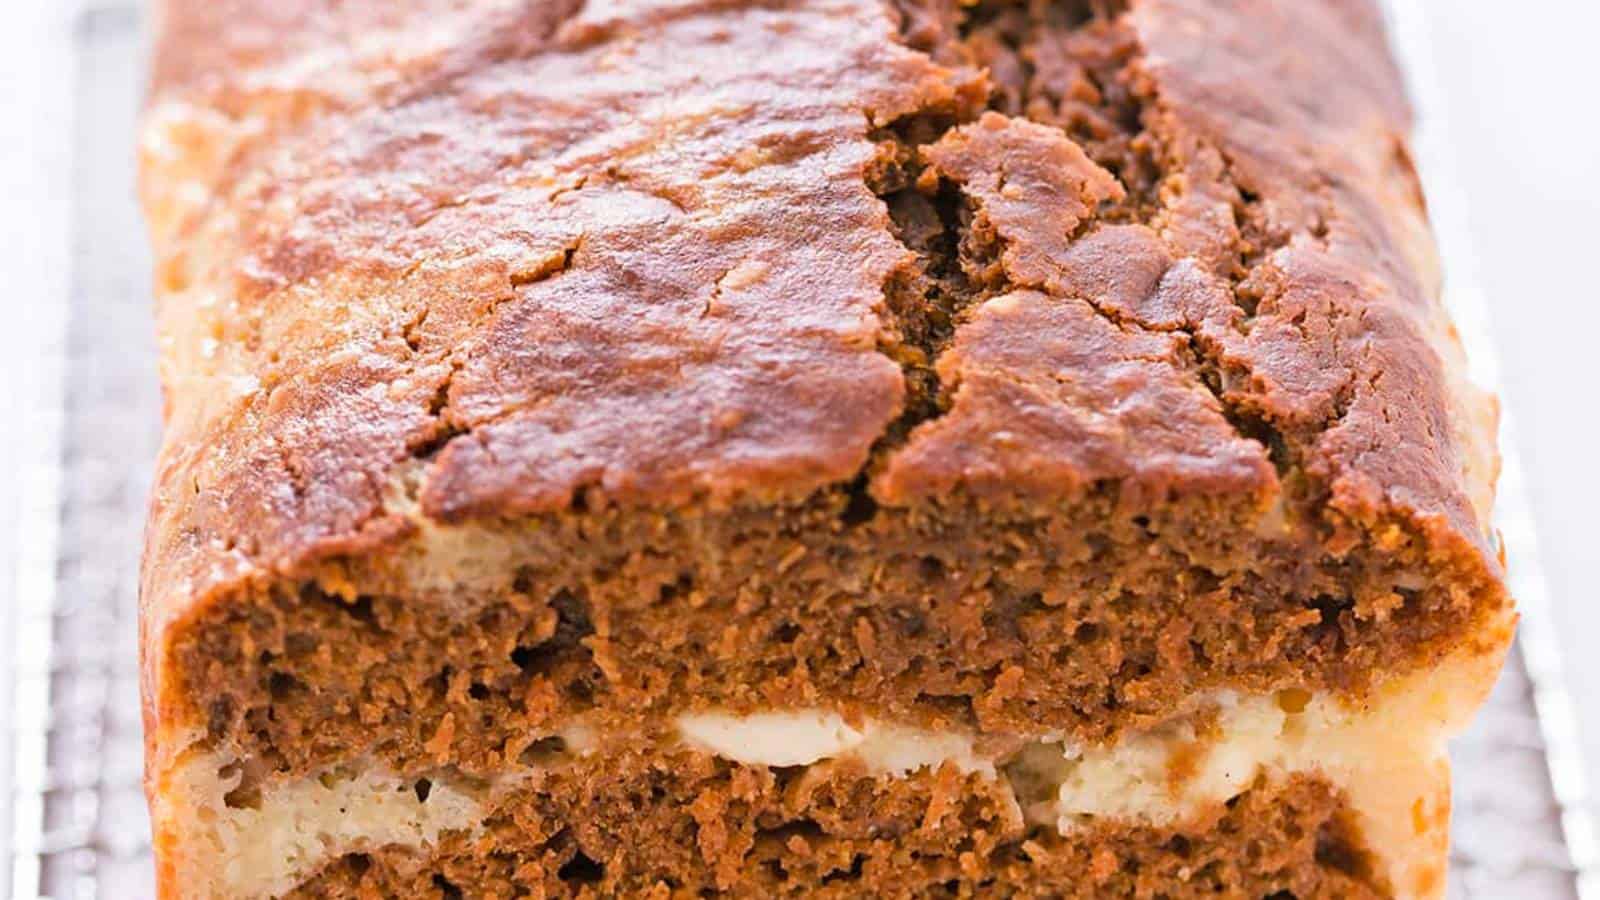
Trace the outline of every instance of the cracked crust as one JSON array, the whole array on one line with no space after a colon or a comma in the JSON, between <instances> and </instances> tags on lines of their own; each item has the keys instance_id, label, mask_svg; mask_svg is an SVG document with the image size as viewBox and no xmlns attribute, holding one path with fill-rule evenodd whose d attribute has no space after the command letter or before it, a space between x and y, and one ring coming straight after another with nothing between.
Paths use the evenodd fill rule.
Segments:
<instances>
[{"instance_id":1,"label":"cracked crust","mask_svg":"<svg viewBox=\"0 0 1600 900\"><path fill-rule=\"evenodd\" d=\"M143 198L155 244L167 419L143 572L144 687L152 773L198 743L294 773L367 752L405 771L449 761L479 773L516 754L515 742L578 711L647 717L689 702L740 708L836 701L912 719L1000 731L1045 726L1095 742L1171 712L1193 689L1314 687L1352 694L1464 645L1498 653L1512 618L1487 517L1495 471L1493 403L1466 384L1406 146L1408 112L1373 9L1358 1L1160 0L959 4L942 0L296 3L167 1L142 152Z\"/></svg>"},{"instance_id":2,"label":"cracked crust","mask_svg":"<svg viewBox=\"0 0 1600 900\"><path fill-rule=\"evenodd\" d=\"M842 3L799 17L757 7L711 13L692 4L657 3L568 21L548 54L529 46L504 63L492 13L449 56L477 56L475 64L413 76L419 85L389 105L316 115L306 124L212 121L196 91L160 84L152 108L145 178L160 248L170 427L152 533L152 582L185 584L150 605L160 619L251 574L284 569L393 535L398 521L382 496L399 463L419 456L429 463L417 492L429 517L506 516L565 509L591 489L596 502L655 504L797 497L852 476L902 398L897 369L874 350L883 282L901 255L859 173L873 149L862 139L870 110L889 117L950 91L939 68L890 40L893 26L883 8ZM239 149L190 209L165 170L189 171L174 129L213 126ZM770 51L781 43L840 47L840 53L810 65ZM728 59L724 67L687 71L673 63L679 52ZM654 35L620 55L609 32L625 26ZM712 54L725 28L747 36L747 53ZM217 90L271 75L246 67ZM700 79L723 85L710 97L687 90ZM222 382L241 386L226 404L213 395Z\"/></svg>"},{"instance_id":3,"label":"cracked crust","mask_svg":"<svg viewBox=\"0 0 1600 900\"><path fill-rule=\"evenodd\" d=\"M149 609L162 622L245 580L393 538L405 528L383 497L398 465L417 455L429 460L419 491L431 517L508 516L568 508L577 500L642 505L793 498L854 476L902 403L901 380L879 352L883 283L901 259L880 207L862 187L868 119L952 106L973 74L944 68L894 42L884 10L846 3L787 18L784 41L839 49L807 66L760 48L775 41L775 12L664 3L529 28L543 37L508 50L494 23L511 12L487 3L453 45L385 75L384 104L347 111L280 76L299 40L324 50L335 39L303 26L275 53L238 47L229 75L204 61L196 32L233 37L205 55L281 28L242 10L227 29L177 3L171 10L146 146L146 196L159 242L170 424L151 536ZM1487 404L1460 388L1457 349L1438 308L1421 210L1404 161L1405 106L1374 28L1355 6L1207 10L1207 4L1144 3L1120 20L1141 50L1119 75L1148 96L1143 117L1167 154L1162 207L1150 223L1093 231L1085 242L1036 244L1038 203L1055 195L989 201L1016 285L1088 297L1126 326L1186 334L1188 348L1212 358L1224 404L1291 436L1301 467L1327 485L1331 509L1367 522L1391 515L1424 524L1432 539L1495 566L1482 510L1488 489ZM772 71L711 72L727 83L715 100L669 103L683 77L655 44L687 48L721 39L709 20L744 36ZM415 46L425 20L353 6L309 17L331 36L391 19L399 46ZM1188 450L1261 482L1261 449L1195 434ZM312 106L287 123L226 108L256 91ZM1237 247L1250 229L1270 238L1240 278L1207 242ZM932 156L1005 157L1005 147L953 148L970 127L947 136ZM1225 52L1198 57L1187 33L1202 16ZM1071 491L1121 473L1089 470L1034 486ZM905 473L937 449L919 446L888 468ZM223 175L202 165L219 143L233 149ZM1324 90L1319 71L1360 72ZM625 57L611 47L627 19L632 33ZM1060 415L1085 405L1062 396L1045 405ZM999 478L1018 471L984 447ZM626 73L658 87L632 97ZM1051 152L1082 153L1056 133ZM981 204L993 185L967 186ZM894 476L877 490L899 500Z\"/></svg>"}]
</instances>

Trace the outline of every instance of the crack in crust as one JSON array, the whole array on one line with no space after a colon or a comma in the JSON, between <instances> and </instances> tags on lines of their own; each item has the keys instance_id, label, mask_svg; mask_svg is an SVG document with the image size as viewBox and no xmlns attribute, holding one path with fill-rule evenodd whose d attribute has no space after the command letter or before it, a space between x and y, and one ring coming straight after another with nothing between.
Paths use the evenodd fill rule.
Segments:
<instances>
[{"instance_id":1,"label":"crack in crust","mask_svg":"<svg viewBox=\"0 0 1600 900\"><path fill-rule=\"evenodd\" d=\"M1193 86L1147 62L1145 44L1160 16L1201 18L1200 4L1146 5L1137 15L1124 3L986 3L970 7L937 2L900 2L902 38L945 64L982 67L988 74L988 108L1058 127L1122 184L1122 195L1100 203L1095 219L1066 244L1097 240L1146 255L1160 276L1141 291L1108 296L1103 278L1071 293L1117 327L1180 336L1185 367L1208 392L1237 435L1262 446L1276 468L1292 512L1336 531L1359 530L1368 510L1352 508L1350 482L1361 483L1370 503L1374 467L1418 472L1415 447L1438 447L1468 489L1443 500L1436 512L1459 524L1466 542L1485 549L1482 510L1494 463L1485 461L1480 424L1493 408L1450 372L1423 375L1399 344L1426 336L1456 350L1433 300L1425 236L1420 251L1413 243L1422 212L1401 139L1383 137L1401 150L1377 172L1351 168L1361 160L1315 147L1296 160L1231 144L1183 103ZM911 407L885 443L892 451L913 426L949 413L949 387L930 374L951 342L948 330L931 341L902 313L900 330L922 352L900 357L916 396L933 397ZM940 203L960 216L944 215L943 261L928 262L928 246L914 246L925 272L972 271L969 243L982 243L973 210L984 203L966 193ZM936 277L935 305L967 318L982 301L1018 284L1038 288L1037 278L1007 270L1000 282L956 284ZM1454 422L1404 415L1405 383L1414 385L1409 396L1446 394ZM1050 202L1041 202L1003 243L1048 241ZM938 110L945 127L909 142L914 157L975 114ZM1354 273L1369 252L1388 285ZM888 183L891 213L907 210L906 188ZM911 305L893 298L906 292L903 282L890 282L891 310ZM1338 456L1353 434L1367 435L1352 457ZM1307 99L1298 101L1337 121L1330 103ZM1403 305L1417 296L1432 308L1419 318ZM1372 193L1394 199L1390 210L1374 209ZM1107 252L1100 263L1128 266ZM1153 233L1165 247L1142 246ZM1422 261L1408 271L1397 257ZM988 163L1003 172L1003 154ZM1299 191L1287 205L1284 190Z\"/></svg>"},{"instance_id":2,"label":"crack in crust","mask_svg":"<svg viewBox=\"0 0 1600 900\"><path fill-rule=\"evenodd\" d=\"M1301 491L1307 510L1348 493L1371 505L1371 492L1382 484L1359 471L1359 494L1333 484L1365 459L1395 454L1364 434L1371 426L1352 427L1357 442L1345 458L1335 459L1324 448L1324 436L1346 422L1360 395L1370 399L1394 390L1374 391L1390 374L1381 369L1390 354L1375 351L1375 335L1396 346L1437 324L1391 304L1305 303L1307 281L1329 283L1352 277L1342 262L1330 268L1325 248L1342 225L1326 196L1331 187L1315 183L1283 214L1282 187L1258 161L1236 161L1237 148L1217 146L1182 114L1182 104L1163 93L1173 76L1147 66L1144 45L1150 25L1137 22L1125 3L990 3L971 9L940 2L900 4L902 38L927 58L894 62L915 89L897 98L886 97L868 106L874 117L903 106L897 121L876 128L878 138L909 157L869 166L868 182L890 196L890 221L923 259L912 268L891 267L883 305L888 327L878 332L880 348L903 369L903 388L881 387L882 372L872 376L883 392L868 408L882 410L890 402L902 409L898 418L884 416L866 468L841 464L856 452L836 455L790 493L818 480L844 484L884 467L888 451L903 445L915 424L949 411L949 389L941 390L935 362L982 300L1037 279L1019 278L995 262L1005 248L1037 239L1023 228L1006 237L984 228L981 206L941 174L926 184L888 184L930 171L920 145L930 146L948 129L974 119L984 106L1056 127L1116 179L1122 192L1098 203L1067 248L1103 241L1107 252L1155 233L1165 246L1132 247L1165 273L1158 285L1113 298L1102 295L1103 282L1070 291L1121 331L1130 327L1184 338L1173 349L1240 436L1263 445L1282 476L1318 481L1324 486ZM345 276L406 256L390 285L417 296L393 331L402 335L404 350L376 371L354 377L388 383L390 393L415 385L422 417L446 421L414 428L403 440L421 455L442 465L424 506L432 513L455 518L477 511L512 513L550 504L573 504L589 484L677 484L662 471L582 476L594 467L580 467L566 489L551 492L516 487L514 480L539 477L522 471L482 489L499 491L500 499L461 484L440 458L452 442L463 444L453 471L532 450L494 443L504 419L546 403L547 389L529 393L500 376L473 385L510 385L506 398L465 398L460 412L453 399L464 354L483 355L490 342L513 336L484 333L502 316L501 307L527 307L528 299L500 290L466 320L451 315L427 285L445 276L452 291L484 290L469 267L481 265L468 256L456 274L419 264L441 238L491 214L504 220L526 202L515 195L530 174L523 161L576 146L573 135L598 123L575 123L578 130L529 144L541 150L492 155L442 172L441 184L406 200L398 207L402 225L391 229L382 218L333 247L328 236L349 232L329 216L359 211L370 200L340 195L339 181L315 181L302 194L309 227L287 231L276 213L257 216L240 249L259 254L244 280L235 282L242 299L270 314L244 317L259 324L237 344L245 355L273 353L265 365L242 356L241 371L267 388L316 357L319 342L281 359L289 335L273 333L275 311L304 290L335 290ZM415 136L396 132L386 112L356 130L375 130L346 149L288 129L279 139L302 157L310 150L338 157L377 152L370 164L399 174L438 155L430 115L457 117L451 91L476 101L482 73L527 60L558 36L568 52L603 44L617 33L615 23L583 20L582 9L573 6L531 32L528 40L466 41L394 97L397 109L418 109L423 126ZM234 157L227 176L211 186L215 200L192 212L180 228L194 242L207 236L207 218L259 190L278 193L247 172L274 171L288 164L264 135L252 143L255 153ZM1449 473L1426 473L1442 511L1482 546L1481 524L1462 510ZM548 251L565 250L560 268L571 266L571 252L585 227L575 221L533 239L531 251L553 260ZM542 203L559 210L592 187L587 174L553 191L535 191L524 208L532 214ZM382 504L368 502L359 516L316 528L321 534L370 526L392 531L377 520L386 514ZM271 417L241 409L228 419L210 418L208 429L274 427ZM667 190L642 183L636 196L663 199L671 216L686 213L682 186ZM1424 421L1422 433L1447 450L1461 422ZM690 21L713 7L676 6L645 18L652 23ZM207 274L184 255L168 261L177 285ZM757 421L740 408L707 411L735 432ZM729 160L735 167L778 162L761 146ZM293 472L316 473L315 461L284 458L290 484L302 480ZM604 202L617 203L616 190L631 191L632 177L609 177ZM1390 253L1378 256L1385 273L1414 281ZM790 150L781 162L791 164L821 151L823 144ZM1398 374L1398 381L1440 378L1425 365ZM1282 345L1290 339L1315 352L1298 361ZM938 228L906 232L913 218L938 219ZM695 480L690 496L709 488L720 492L708 475ZM1418 461L1380 459L1375 465L1416 468ZM525 277L514 265L504 276L515 289ZM470 452L469 443L495 444L493 454ZM321 499L297 495L308 515ZM1440 394L1440 384L1415 384L1421 393ZM647 145L625 137L624 155ZM1353 224L1390 231L1381 219ZM719 284L701 311L720 301ZM394 466L375 455L369 468ZM1401 186L1414 202L1413 178ZM1213 295L1221 290L1235 302L1223 304ZM851 447L874 441L852 434ZM1347 204L1367 198L1345 190ZM163 81L194 88L176 75ZM1183 8L1159 13L1179 20ZM381 241L364 252L359 241ZM343 268L330 276L323 271L330 264ZM448 348L445 362L431 348ZM1092 483L1092 466L1078 480ZM927 135L894 134L924 128Z\"/></svg>"},{"instance_id":3,"label":"crack in crust","mask_svg":"<svg viewBox=\"0 0 1600 900\"><path fill-rule=\"evenodd\" d=\"M912 429L949 411L949 385L940 385L936 365L970 310L995 297L1024 287L1083 301L1118 329L1182 336L1183 366L1213 397L1238 436L1260 445L1292 487L1296 509L1310 510L1326 503L1327 490L1310 487L1302 463L1311 444L1345 416L1357 374L1338 387L1326 418L1309 424L1280 421L1250 387L1253 374L1213 332L1221 327L1246 336L1258 310L1282 292L1266 277L1273 255L1301 236L1326 245L1329 213L1319 206L1300 232L1289 232L1269 221L1258 194L1238 184L1227 154L1203 138L1179 130L1141 66L1144 54L1123 2L1033 3L999 1L973 5L905 0L899 4L903 40L944 63L984 68L987 109L1058 128L1114 181L1076 222L1053 222L1065 202L1058 191L1030 198L1006 182L1007 157L1034 160L1049 153L1040 144L995 147L955 180L927 158L928 152L967 132L981 106L924 110L879 133L881 160L868 182L887 203L899 238L917 257L911 274L897 273L887 286L897 336L885 349L905 367L912 400L880 446L887 452L903 444ZM1043 272L1085 236L1117 245L1129 224L1165 238L1164 272L1144 285L1144 294L1101 300L1106 285ZM1210 322L1196 321L1190 309L1174 320L1146 315L1184 249L1208 251L1192 257L1224 279L1236 307L1204 310ZM1186 203L1194 196L1226 199L1233 220L1209 223L1215 235L1200 234ZM1016 242L1045 243L1022 271L999 264ZM983 208L1010 203L1013 228L997 230ZM965 182L992 172L999 181L971 191ZM990 112L987 132L1007 128ZM1329 310L1337 318L1348 314L1337 304Z\"/></svg>"},{"instance_id":4,"label":"crack in crust","mask_svg":"<svg viewBox=\"0 0 1600 900\"><path fill-rule=\"evenodd\" d=\"M1311 530L1319 565L1342 566L1363 543L1437 575L1448 608L1480 608L1496 590L1476 516L1461 508L1460 444L1479 440L1444 387L1436 306L1402 253L1376 245L1417 202L1409 167L1386 157L1381 174L1398 179L1399 213L1374 205L1370 173L1342 157L1315 157L1303 191L1298 128L1361 133L1341 109L1376 110L1383 128L1399 127L1387 85L1358 85L1339 107L1296 95L1299 122L1262 94L1257 147L1225 145L1207 118L1234 83L1214 59L1153 65L1147 44L1171 39L1204 4L902 4L900 45L884 12L869 5L646 4L603 21L575 9L508 54L471 40L408 84L445 80L378 109L345 113L344 129L276 126L164 243L172 282L162 301L178 374L146 576L153 634L215 600L284 579L335 578L333 594L360 593L332 568L404 543L434 523L656 504L827 506L845 485L844 526L866 525L880 505L991 503L1002 493L1110 505L1148 524L1152 507L1180 494L1225 497L1225 522L1249 526L1281 491L1287 532ZM802 87L772 95L770 34L841 51L792 76ZM1362 585L1359 597L1310 598L1343 633L1396 608L1383 585ZM719 100L704 106L672 62L678 46L722 46ZM206 386L228 379L255 386L218 406ZM180 79L174 102L226 101ZM622 24L662 34L614 49ZM1402 389L1420 408L1405 416L1387 406ZM588 76L625 63L639 70L614 81ZM577 104L546 83L596 91ZM643 100L630 93L646 74L659 89ZM1230 38L1257 42L1255 22Z\"/></svg>"}]
</instances>

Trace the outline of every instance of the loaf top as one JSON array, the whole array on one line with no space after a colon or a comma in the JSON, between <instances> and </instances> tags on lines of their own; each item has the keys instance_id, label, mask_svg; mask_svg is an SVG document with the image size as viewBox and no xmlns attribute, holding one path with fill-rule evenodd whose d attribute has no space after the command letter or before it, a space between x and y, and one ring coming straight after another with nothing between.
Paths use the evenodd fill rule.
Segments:
<instances>
[{"instance_id":1,"label":"loaf top","mask_svg":"<svg viewBox=\"0 0 1600 900\"><path fill-rule=\"evenodd\" d=\"M1374 10L1359 0L1137 0L1099 32L1107 65L1092 72L997 22L962 22L955 6L851 0L744 3L721 0L429 0L341 3L168 0L142 150L144 200L155 244L168 428L156 483L145 572L146 628L158 628L239 587L402 541L422 524L580 513L602 507L657 509L793 503L824 486L860 482L881 505L937 504L956 494L998 505L1063 503L1110 484L1134 507L1203 495L1268 506L1291 484L1317 483L1329 513L1369 526L1405 522L1435 549L1495 570L1486 519L1494 473L1492 403L1464 382L1459 347L1438 300L1438 272L1406 143L1409 113Z\"/></svg>"}]
</instances>

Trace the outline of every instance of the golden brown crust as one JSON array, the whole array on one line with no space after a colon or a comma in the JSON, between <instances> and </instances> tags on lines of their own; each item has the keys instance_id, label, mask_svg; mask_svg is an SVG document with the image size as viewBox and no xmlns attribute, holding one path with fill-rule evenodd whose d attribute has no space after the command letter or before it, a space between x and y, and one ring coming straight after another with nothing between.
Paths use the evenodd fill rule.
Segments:
<instances>
[{"instance_id":1,"label":"golden brown crust","mask_svg":"<svg viewBox=\"0 0 1600 900\"><path fill-rule=\"evenodd\" d=\"M532 26L518 12L486 4L479 23L378 106L327 109L241 137L232 161L199 181L212 199L167 207L186 167L182 152L147 163L147 192L158 216L169 331L202 319L221 348L209 359L192 346L168 349L170 427L151 532L147 604L160 624L248 577L302 570L309 559L367 546L400 530L382 496L395 465L420 452L432 460L420 492L430 516L507 515L562 508L590 488L611 502L658 504L689 499L794 496L853 476L900 403L899 376L876 351L883 280L898 258L881 209L861 187L868 121L947 104L970 74L941 68L896 43L887 12L868 2L787 13L724 6L648 5ZM1142 47L1135 72L1157 99L1152 117L1221 154L1276 249L1250 271L1251 321L1178 255L1158 289L1109 310L1130 323L1215 349L1230 377L1224 399L1287 431L1306 432L1304 466L1327 481L1333 507L1364 521L1389 515L1438 524L1436 539L1493 560L1463 472L1474 411L1458 408L1428 275L1418 272L1403 224L1421 213L1387 204L1385 177L1366 160L1374 143L1404 154L1405 107L1375 28L1360 4L1277 6L1138 3L1127 19ZM293 64L331 55L340 35L378 14L358 3L311 17L328 31L291 29L277 54L244 49L183 76L217 51L210 38L274 30L256 4L216 23L181 4L169 10L152 141L250 87L315 92L287 79ZM689 74L670 61L684 56L727 62L695 77L727 85L700 109L671 108ZM1168 252L1192 244L1184 172L1169 175ZM1024 483L1037 458L987 451L982 465ZM243 383L233 403L193 412L221 378ZM805 66L771 49L781 19L785 45L827 48ZM1189 454L1233 454L1233 441L1192 434ZM507 15L529 32L521 43L484 36ZM1131 441L1119 447L1123 466L1166 451ZM213 127L231 137L250 129L228 109ZM421 11L388 23L405 35L420 31ZM1084 401L1059 395L1041 405L1065 415ZM1223 233L1239 230L1228 209L1207 209ZM890 469L919 469L917 447ZM970 469L934 452L927 465ZM960 428L965 410L929 429Z\"/></svg>"},{"instance_id":2,"label":"golden brown crust","mask_svg":"<svg viewBox=\"0 0 1600 900\"><path fill-rule=\"evenodd\" d=\"M1184 334L1131 327L1102 312L1101 305L1154 294L1172 260L1150 229L1118 225L1078 232L1104 204L1125 199L1123 186L1056 128L986 112L976 123L952 130L922 151L929 175L953 180L974 205L972 231L990 233L1004 248L998 258L1005 292L969 309L937 365L940 384L950 396L948 412L915 430L908 445L890 456L874 489L886 502L903 503L964 489L986 493L1072 493L1098 483L1120 482L1159 497L1171 492L1253 497L1277 493L1276 479L1262 444L1236 433L1210 392L1194 377Z\"/></svg>"},{"instance_id":3,"label":"golden brown crust","mask_svg":"<svg viewBox=\"0 0 1600 900\"><path fill-rule=\"evenodd\" d=\"M898 370L874 349L882 283L900 253L884 227L884 212L862 183L868 110L884 117L948 89L930 63L895 44L886 10L848 3L806 15L659 3L614 22L584 17L565 24L547 54L473 34L451 53L476 62L442 70L390 106L326 113L247 141L208 185L214 198L155 227L174 231L159 253L169 288L161 304L171 330L206 331L225 345L211 358L183 345L168 353L171 419L151 537L149 608L159 621L250 574L292 571L311 558L391 534L382 495L397 463L417 455L432 461L419 493L428 516L505 515L564 508L588 488L624 502L790 495L851 477L900 401ZM808 68L766 50L781 39L840 51ZM191 409L225 380L244 384L232 403L197 414ZM184 117L191 92L157 93L153 118ZM700 79L724 83L723 94L697 104L681 100ZM726 71L677 66L682 55L726 60ZM173 175L147 177L157 207ZM743 52L729 53L722 30L746 36Z\"/></svg>"}]
</instances>

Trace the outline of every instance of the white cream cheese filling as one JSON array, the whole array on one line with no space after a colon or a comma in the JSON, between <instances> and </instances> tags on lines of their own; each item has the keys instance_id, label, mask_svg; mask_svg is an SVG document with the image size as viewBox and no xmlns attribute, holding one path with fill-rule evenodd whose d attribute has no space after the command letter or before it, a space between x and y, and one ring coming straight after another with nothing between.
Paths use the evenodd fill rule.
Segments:
<instances>
[{"instance_id":1,"label":"white cream cheese filling","mask_svg":"<svg viewBox=\"0 0 1600 900\"><path fill-rule=\"evenodd\" d=\"M742 716L724 713L699 713L677 717L676 724L685 742L691 747L745 764L785 767L808 765L830 758L847 757L857 760L875 773L900 777L923 768L936 768L949 761L964 771L995 775L995 761L978 756L971 736L957 732L938 732L867 720L858 728L849 724L838 714L818 709L759 713Z\"/></svg>"},{"instance_id":2,"label":"white cream cheese filling","mask_svg":"<svg viewBox=\"0 0 1600 900\"><path fill-rule=\"evenodd\" d=\"M353 770L349 777L322 776L278 783L262 790L259 802L248 807L228 803L228 794L240 784L239 768L210 753L197 755L178 768L168 785L172 799L187 805L197 820L183 825L179 839L181 896L205 898L249 898L275 896L285 892L329 860L349 852L388 845L417 846L433 845L443 832L473 828L483 818L490 789L464 780L429 779L424 789L416 779L401 779L377 767ZM159 801L153 813L159 822L164 812Z\"/></svg>"},{"instance_id":3,"label":"white cream cheese filling","mask_svg":"<svg viewBox=\"0 0 1600 900\"><path fill-rule=\"evenodd\" d=\"M725 713L700 713L678 717L678 730L688 745L741 763L776 766L808 765L826 759L853 759L877 774L895 776L948 763L1006 780L1030 823L1052 825L1064 834L1100 821L1133 821L1157 826L1182 821L1243 793L1259 779L1280 780L1301 773L1319 775L1344 792L1350 813L1398 897L1433 897L1442 892L1449 806L1449 771L1445 742L1466 727L1498 669L1498 655L1464 658L1386 685L1358 706L1299 690L1251 696L1225 691L1197 697L1191 712L1165 725L1127 736L1110 747L1083 747L1049 736L1033 740L1007 759L985 759L975 751L972 736L888 724L869 719L855 726L826 710L806 709L738 716Z\"/></svg>"},{"instance_id":4,"label":"white cream cheese filling","mask_svg":"<svg viewBox=\"0 0 1600 900\"><path fill-rule=\"evenodd\" d=\"M829 710L805 709L739 715L713 711L679 716L674 722L681 745L745 764L781 767L806 766L829 760L853 760L878 777L895 778L948 764L1008 787L1028 821L1070 833L1099 821L1134 821L1155 825L1179 822L1242 793L1258 781L1317 773L1343 791L1352 817L1398 897L1434 897L1442 891L1449 801L1445 740L1463 727L1480 700L1499 661L1492 655L1458 662L1391 684L1358 708L1296 690L1256 696L1222 692L1200 697L1188 714L1105 747L1078 746L1047 734L1002 757L981 752L973 736L872 720L850 721ZM564 749L538 763L488 781L447 776L405 780L376 767L347 766L348 775L268 781L249 804L228 801L243 776L227 759L198 751L166 774L152 811L173 872L191 897L248 898L280 894L327 862L348 853L384 846L432 847L445 832L475 830L502 792L514 788L539 767L577 763L615 739L577 724L562 734Z\"/></svg>"},{"instance_id":5,"label":"white cream cheese filling","mask_svg":"<svg viewBox=\"0 0 1600 900\"><path fill-rule=\"evenodd\" d=\"M1008 759L982 758L970 735L954 731L932 731L866 719L854 726L836 713L814 708L740 715L716 712L679 716L675 723L686 745L739 763L783 767L810 765L828 759L852 759L878 775L900 776L951 762L964 772L998 773L1014 781L1031 821L1056 824L1063 833L1100 818L1160 825L1241 794L1261 775L1319 772L1348 790L1363 793L1369 781L1392 782L1397 773L1443 760L1444 743L1475 705L1454 697L1445 678L1438 691L1419 684L1388 692L1382 700L1355 709L1299 690L1252 696L1223 691L1196 699L1194 712L1162 726L1130 735L1110 747L1081 747L1059 738L1039 737Z\"/></svg>"},{"instance_id":6,"label":"white cream cheese filling","mask_svg":"<svg viewBox=\"0 0 1600 900\"><path fill-rule=\"evenodd\" d=\"M181 883L180 896L199 900L272 897L288 891L325 864L344 855L388 846L433 847L445 832L476 830L501 796L537 772L570 763L594 751L595 734L579 723L557 733L556 749L531 762L487 780L437 772L426 778L403 778L380 766L358 761L315 776L264 782L252 799L233 796L244 780L242 767L218 753L193 752L165 776L153 799L152 816L157 841L166 843L162 855L174 870L161 876Z\"/></svg>"}]
</instances>

